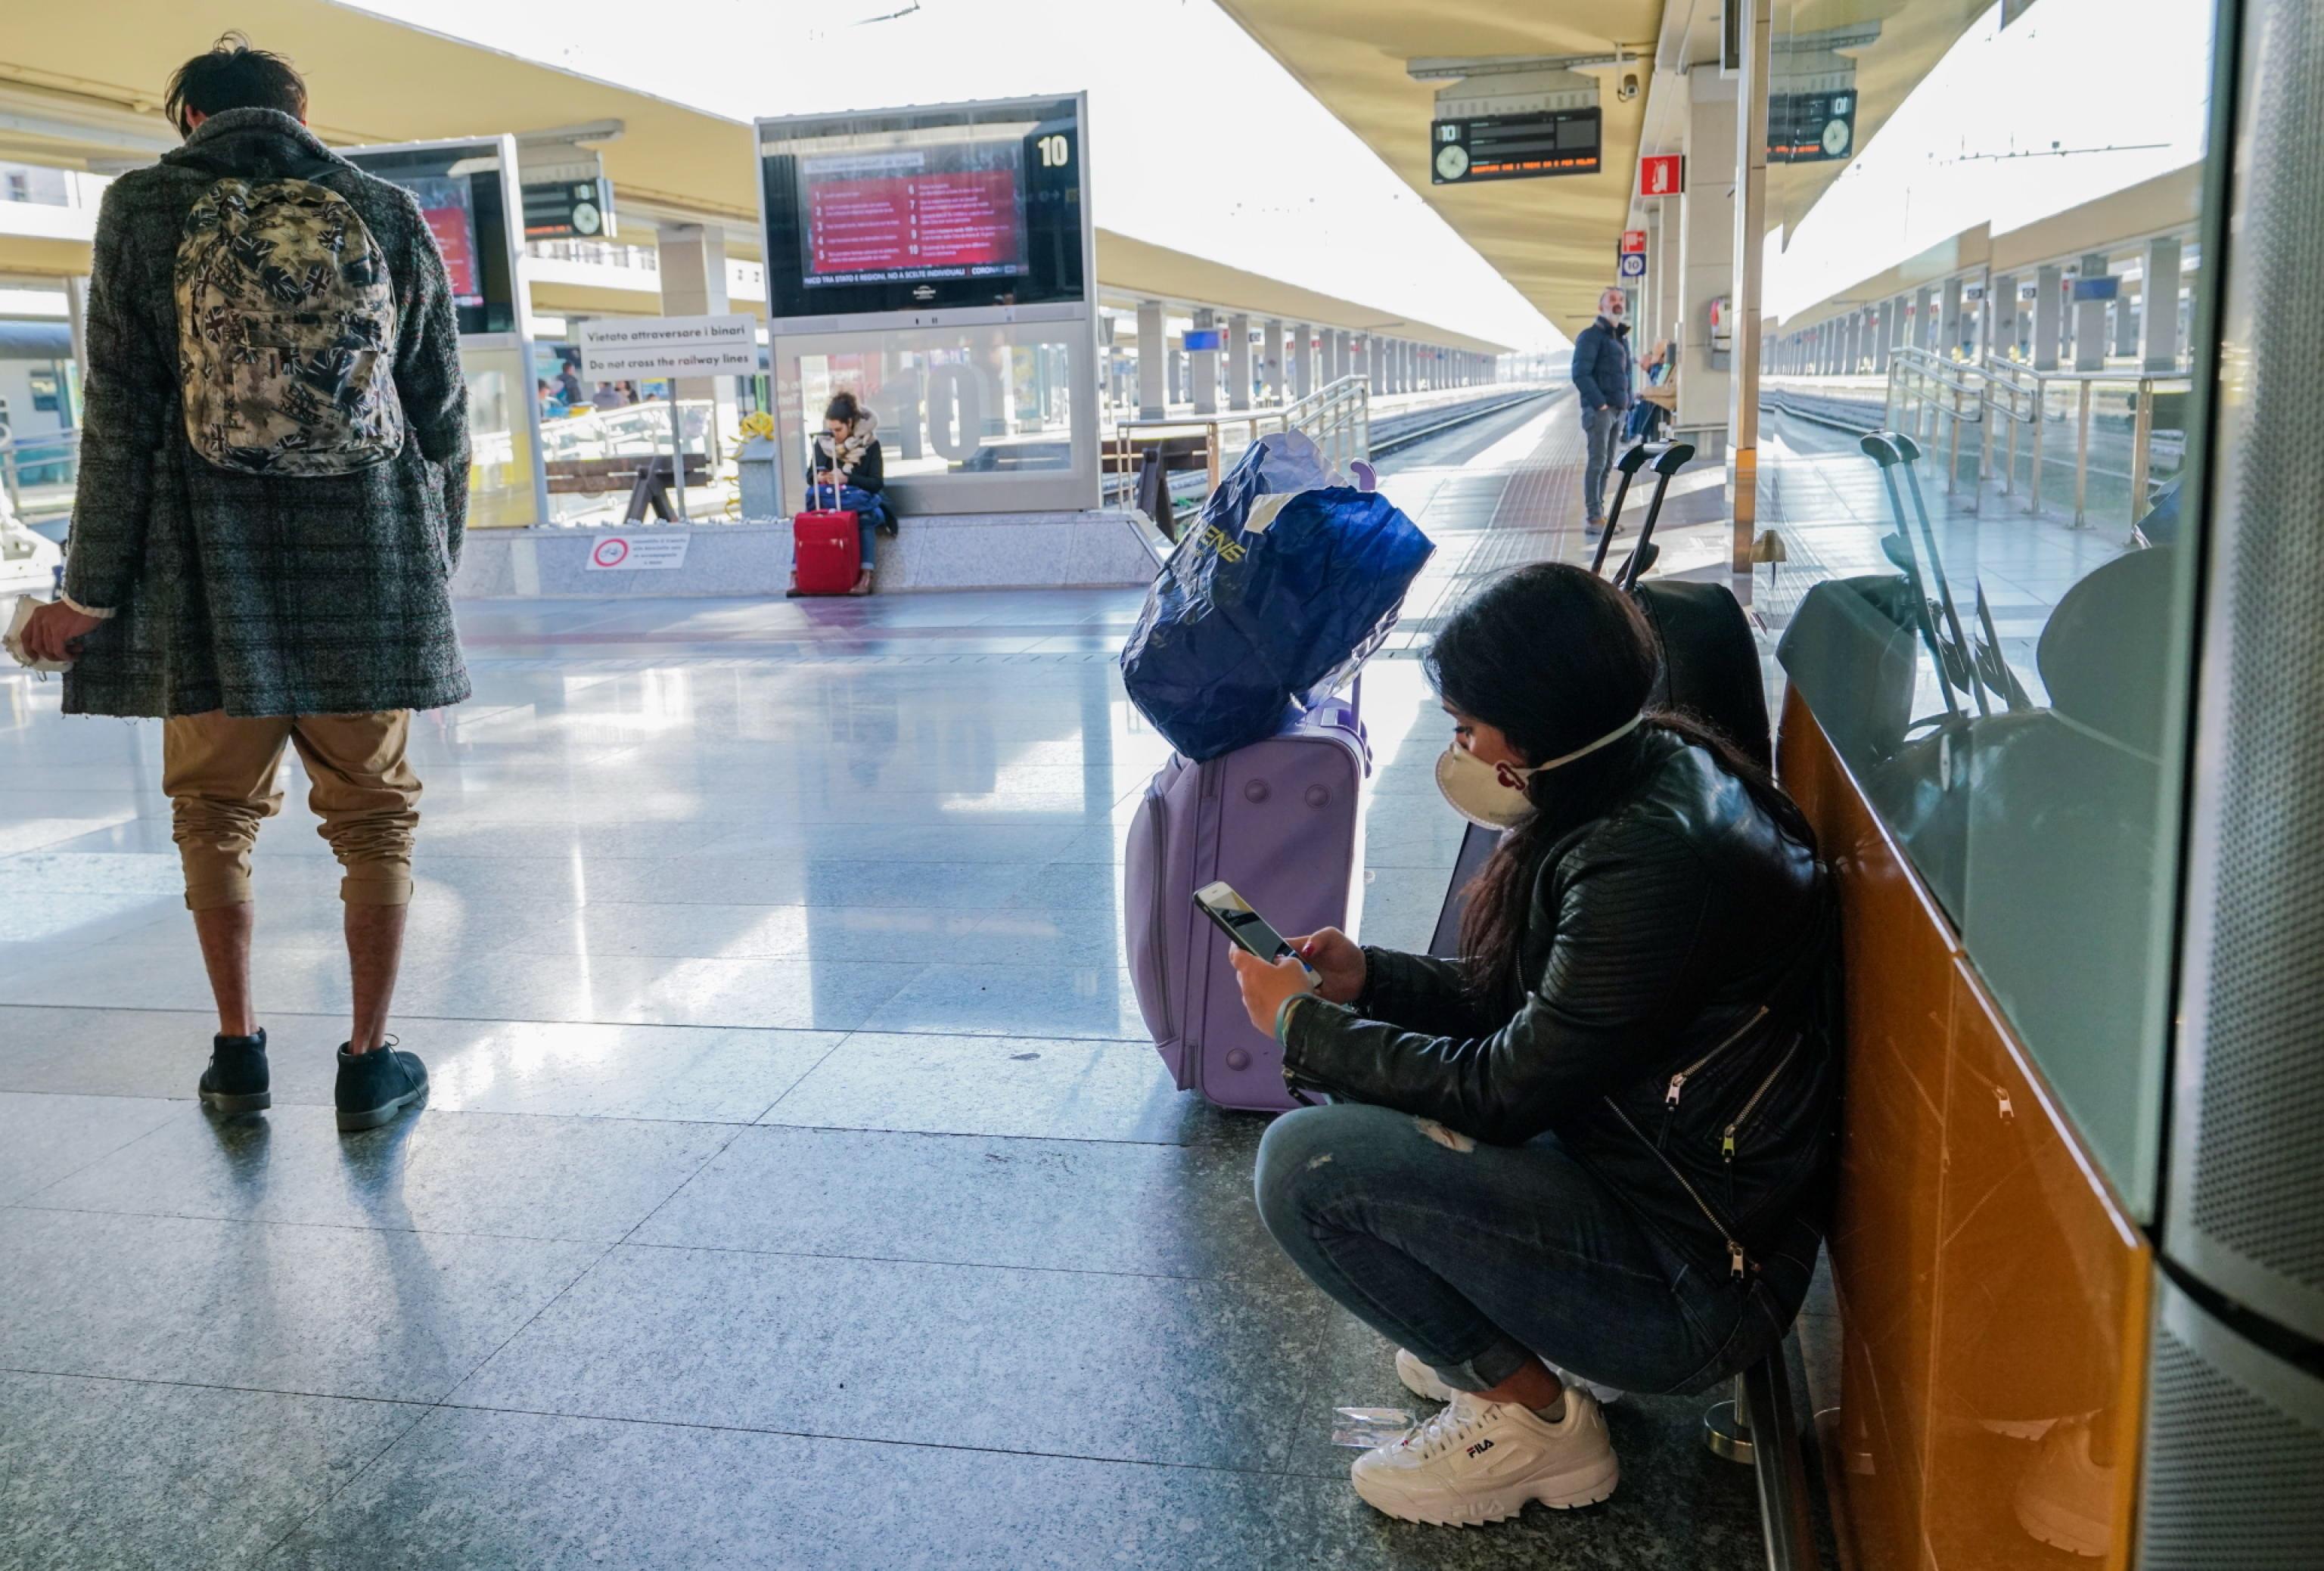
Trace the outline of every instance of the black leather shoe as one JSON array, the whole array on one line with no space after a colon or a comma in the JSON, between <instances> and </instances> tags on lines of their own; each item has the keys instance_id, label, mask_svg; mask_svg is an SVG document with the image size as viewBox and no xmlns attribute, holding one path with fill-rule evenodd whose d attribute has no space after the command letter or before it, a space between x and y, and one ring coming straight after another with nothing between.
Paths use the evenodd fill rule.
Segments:
<instances>
[{"instance_id":1,"label":"black leather shoe","mask_svg":"<svg viewBox=\"0 0 2324 1571\"><path fill-rule=\"evenodd\" d=\"M265 1032L262 1029L249 1037L219 1034L214 1037L213 1056L198 1083L199 1099L206 1107L219 1113L241 1113L265 1109L272 1106Z\"/></svg>"},{"instance_id":2,"label":"black leather shoe","mask_svg":"<svg viewBox=\"0 0 2324 1571\"><path fill-rule=\"evenodd\" d=\"M417 1055L395 1048L391 1038L388 1045L364 1054L352 1054L344 1043L338 1053L335 1102L338 1127L343 1133L369 1129L386 1123L403 1108L417 1104L425 1096L428 1081L426 1068Z\"/></svg>"}]
</instances>

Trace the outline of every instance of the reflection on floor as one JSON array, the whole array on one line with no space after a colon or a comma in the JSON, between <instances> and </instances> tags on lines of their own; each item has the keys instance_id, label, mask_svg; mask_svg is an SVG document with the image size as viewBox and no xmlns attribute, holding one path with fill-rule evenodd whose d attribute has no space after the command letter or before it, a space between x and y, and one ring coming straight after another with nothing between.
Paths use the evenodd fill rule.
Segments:
<instances>
[{"instance_id":1,"label":"reflection on floor","mask_svg":"<svg viewBox=\"0 0 2324 1571\"><path fill-rule=\"evenodd\" d=\"M272 1112L216 1121L189 1100L211 1026L159 792L156 727L60 718L56 685L0 678L0 1564L51 1566L1746 1566L1758 1556L1751 1479L1697 1444L1695 1401L1627 1401L1610 1414L1626 1478L1609 1504L1469 1533L1392 1524L1355 1501L1326 1429L1333 1403L1405 1404L1384 1345L1299 1281L1259 1229L1247 1187L1260 1119L1216 1114L1172 1091L1139 1024L1119 952L1120 841L1132 802L1166 749L1126 704L1111 662L1138 595L1053 592L825 602L490 603L466 612L477 698L416 728L426 820L399 1029L433 1067L433 1103L416 1118L348 1138L329 1125L330 1051L346 1032L333 868L300 802L262 840L260 993L275 1047ZM1408 945L1426 937L1459 828L1429 784L1442 727L1411 658L1376 663L1365 697L1380 766L1369 835L1367 935ZM1423 619L1508 528L1570 552L1570 411L1521 425L1489 467L1409 467L1388 482L1445 547L1414 610ZM1540 453L1539 499L1513 487Z\"/></svg>"}]
</instances>

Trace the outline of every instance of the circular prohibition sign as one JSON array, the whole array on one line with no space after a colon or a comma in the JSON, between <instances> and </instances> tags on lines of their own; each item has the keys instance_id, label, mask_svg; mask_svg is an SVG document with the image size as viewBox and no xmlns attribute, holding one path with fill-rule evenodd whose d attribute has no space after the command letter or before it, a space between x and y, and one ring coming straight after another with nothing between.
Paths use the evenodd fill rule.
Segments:
<instances>
[{"instance_id":1,"label":"circular prohibition sign","mask_svg":"<svg viewBox=\"0 0 2324 1571\"><path fill-rule=\"evenodd\" d=\"M610 568L621 565L629 555L631 547L626 540L619 537L611 537L600 541L592 550L592 562L600 568Z\"/></svg>"}]
</instances>

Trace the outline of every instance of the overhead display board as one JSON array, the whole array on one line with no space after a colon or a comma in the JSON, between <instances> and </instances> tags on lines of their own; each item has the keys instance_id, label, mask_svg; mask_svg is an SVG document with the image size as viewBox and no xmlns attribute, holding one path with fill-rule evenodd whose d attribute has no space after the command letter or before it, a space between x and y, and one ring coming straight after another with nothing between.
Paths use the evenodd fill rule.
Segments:
<instances>
[{"instance_id":1,"label":"overhead display board","mask_svg":"<svg viewBox=\"0 0 2324 1571\"><path fill-rule=\"evenodd\" d=\"M506 137L337 150L359 169L405 188L415 198L443 255L463 335L512 334L520 330L519 240L512 223L513 152L512 140Z\"/></svg>"},{"instance_id":2,"label":"overhead display board","mask_svg":"<svg viewBox=\"0 0 2324 1571\"><path fill-rule=\"evenodd\" d=\"M804 441L835 393L850 392L877 417L888 491L905 516L1094 508L1101 493L1098 428L1098 316L1084 95L765 118L755 128L781 499L787 510L801 501Z\"/></svg>"},{"instance_id":3,"label":"overhead display board","mask_svg":"<svg viewBox=\"0 0 2324 1571\"><path fill-rule=\"evenodd\" d=\"M1770 93L1768 110L1768 160L1775 164L1843 161L1853 155L1856 95L1851 89L1835 92Z\"/></svg>"},{"instance_id":4,"label":"overhead display board","mask_svg":"<svg viewBox=\"0 0 2324 1571\"><path fill-rule=\"evenodd\" d=\"M758 127L770 318L1084 303L1091 262L1080 100L1066 97L764 120Z\"/></svg>"},{"instance_id":5,"label":"overhead display board","mask_svg":"<svg viewBox=\"0 0 2324 1571\"><path fill-rule=\"evenodd\" d=\"M1441 185L1505 179L1595 174L1600 170L1601 110L1595 106L1529 113L1474 115L1432 121L1431 183Z\"/></svg>"}]
</instances>

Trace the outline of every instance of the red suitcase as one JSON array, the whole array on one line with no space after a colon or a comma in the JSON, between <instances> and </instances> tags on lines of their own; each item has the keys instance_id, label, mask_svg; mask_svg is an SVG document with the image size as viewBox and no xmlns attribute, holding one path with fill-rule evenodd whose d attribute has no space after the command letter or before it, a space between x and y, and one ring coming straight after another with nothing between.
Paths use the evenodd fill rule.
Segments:
<instances>
[{"instance_id":1,"label":"red suitcase","mask_svg":"<svg viewBox=\"0 0 2324 1571\"><path fill-rule=\"evenodd\" d=\"M794 552L793 596L848 594L857 581L861 568L861 547L858 515L854 510L808 510L794 516Z\"/></svg>"}]
</instances>

